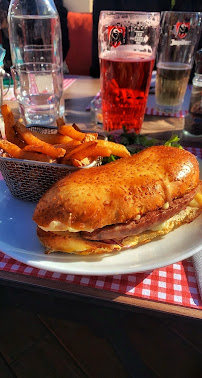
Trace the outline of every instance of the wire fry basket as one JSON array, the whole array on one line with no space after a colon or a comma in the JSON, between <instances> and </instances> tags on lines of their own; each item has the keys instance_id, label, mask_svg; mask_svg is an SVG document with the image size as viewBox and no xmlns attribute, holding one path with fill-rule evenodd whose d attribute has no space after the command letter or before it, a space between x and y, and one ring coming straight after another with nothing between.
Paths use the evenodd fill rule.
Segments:
<instances>
[{"instance_id":1,"label":"wire fry basket","mask_svg":"<svg viewBox=\"0 0 202 378\"><path fill-rule=\"evenodd\" d=\"M34 202L38 202L41 197L55 182L69 174L75 171L82 169L86 169L100 165L102 161L100 158L94 161L89 165L81 167L77 167L61 164L18 159L7 157L3 157L0 151L0 170L8 188L13 195L18 198L25 200ZM38 131L42 133L56 133L58 129L54 128L43 128L39 126L34 126L29 128L32 131Z\"/></svg>"}]
</instances>

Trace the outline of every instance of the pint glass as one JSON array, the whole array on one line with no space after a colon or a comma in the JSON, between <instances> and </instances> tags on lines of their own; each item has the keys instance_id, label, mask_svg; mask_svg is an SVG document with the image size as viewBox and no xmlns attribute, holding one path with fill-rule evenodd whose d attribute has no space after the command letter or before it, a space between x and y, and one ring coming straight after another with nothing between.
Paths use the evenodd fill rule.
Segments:
<instances>
[{"instance_id":1,"label":"pint glass","mask_svg":"<svg viewBox=\"0 0 202 378\"><path fill-rule=\"evenodd\" d=\"M196 50L200 36L201 26L201 19L202 13L188 12L171 12L167 11L162 13L161 32L160 41L157 56L157 70L155 94L158 110L167 113L172 113L180 111L182 106L194 59L194 54Z\"/></svg>"},{"instance_id":2,"label":"pint glass","mask_svg":"<svg viewBox=\"0 0 202 378\"><path fill-rule=\"evenodd\" d=\"M159 36L160 13L109 11L101 11L98 28L98 45L100 64L100 73L102 102L103 124L104 129L108 131L124 127L128 130L133 130L139 134L142 125L149 89Z\"/></svg>"}]
</instances>

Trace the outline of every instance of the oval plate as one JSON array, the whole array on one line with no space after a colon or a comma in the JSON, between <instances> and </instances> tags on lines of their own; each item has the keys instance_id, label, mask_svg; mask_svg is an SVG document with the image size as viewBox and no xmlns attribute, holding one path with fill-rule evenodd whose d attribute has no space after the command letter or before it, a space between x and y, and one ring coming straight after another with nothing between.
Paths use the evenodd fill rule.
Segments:
<instances>
[{"instance_id":1,"label":"oval plate","mask_svg":"<svg viewBox=\"0 0 202 378\"><path fill-rule=\"evenodd\" d=\"M0 204L1 208L0 217L0 250L6 254L23 263L37 268L55 272L85 275L108 275L123 274L148 271L175 263L191 256L201 250L202 246L201 230L202 228L202 216L198 217L194 222L182 226L161 238L156 239L147 244L116 253L96 255L81 256L72 254L58 253L44 254L44 248L40 243L36 234L36 225L32 220L35 204L17 199L11 195L4 181L0 181ZM200 168L202 173L202 162L200 159Z\"/></svg>"}]
</instances>

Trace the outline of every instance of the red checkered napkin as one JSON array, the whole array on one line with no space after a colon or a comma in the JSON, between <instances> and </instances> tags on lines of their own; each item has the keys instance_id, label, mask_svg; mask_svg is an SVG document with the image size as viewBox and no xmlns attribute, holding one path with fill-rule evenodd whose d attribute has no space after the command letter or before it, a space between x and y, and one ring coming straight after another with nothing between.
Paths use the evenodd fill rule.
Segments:
<instances>
[{"instance_id":1,"label":"red checkered napkin","mask_svg":"<svg viewBox=\"0 0 202 378\"><path fill-rule=\"evenodd\" d=\"M151 272L147 272L135 274L108 276L84 276L69 274L62 274L55 272L51 272L44 270L31 267L17 261L1 252L0 253L0 269L9 272L15 272L25 275L38 277L70 283L114 292L141 298L149 299L161 302L199 309L202 309L202 301L198 289L195 273L191 259L186 260L158 269L156 269ZM185 148L188 150L202 159L202 149L196 148Z\"/></svg>"},{"instance_id":2,"label":"red checkered napkin","mask_svg":"<svg viewBox=\"0 0 202 378\"><path fill-rule=\"evenodd\" d=\"M65 90L66 89L76 81L76 78L64 78L63 83L63 89Z\"/></svg>"},{"instance_id":3,"label":"red checkered napkin","mask_svg":"<svg viewBox=\"0 0 202 378\"><path fill-rule=\"evenodd\" d=\"M202 159L202 148L192 147L184 147L184 149L185 149L193 154L199 158Z\"/></svg>"}]
</instances>

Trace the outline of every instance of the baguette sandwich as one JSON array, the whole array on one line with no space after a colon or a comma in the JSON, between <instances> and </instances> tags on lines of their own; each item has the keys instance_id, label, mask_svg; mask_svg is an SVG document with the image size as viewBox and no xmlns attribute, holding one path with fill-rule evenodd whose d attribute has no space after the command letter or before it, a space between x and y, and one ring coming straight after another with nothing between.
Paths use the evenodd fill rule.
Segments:
<instances>
[{"instance_id":1,"label":"baguette sandwich","mask_svg":"<svg viewBox=\"0 0 202 378\"><path fill-rule=\"evenodd\" d=\"M148 148L132 156L101 166L75 172L54 184L40 200L36 207L33 218L37 225L37 234L41 242L46 247L46 253L57 251L80 254L95 254L115 251L151 241L152 239L166 234L175 228L192 221L202 213L202 183L199 179L199 168L197 160L194 155L182 149L164 146L157 146Z\"/></svg>"}]
</instances>

